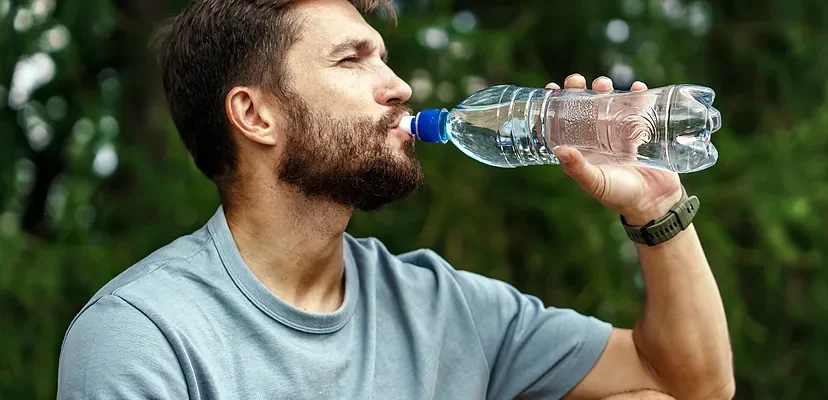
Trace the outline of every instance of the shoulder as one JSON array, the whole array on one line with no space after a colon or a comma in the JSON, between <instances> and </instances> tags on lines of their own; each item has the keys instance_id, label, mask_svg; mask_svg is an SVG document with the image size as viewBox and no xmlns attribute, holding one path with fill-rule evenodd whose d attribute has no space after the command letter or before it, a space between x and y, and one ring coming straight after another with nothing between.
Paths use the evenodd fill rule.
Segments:
<instances>
[{"instance_id":1,"label":"shoulder","mask_svg":"<svg viewBox=\"0 0 828 400\"><path fill-rule=\"evenodd\" d=\"M212 237L206 229L202 228L188 235L182 236L155 251L143 259L135 263L113 278L95 293L84 308L88 307L102 297L113 295L129 300L130 297L156 295L162 292L180 290L181 276L193 274L197 268L204 268L209 263L204 261L216 260L214 256L215 250Z\"/></svg>"},{"instance_id":2,"label":"shoulder","mask_svg":"<svg viewBox=\"0 0 828 400\"><path fill-rule=\"evenodd\" d=\"M182 370L173 348L167 338L145 314L118 296L108 295L97 298L74 319L67 332L61 347L58 370L58 398L111 398L150 393L167 398L178 397L186 392Z\"/></svg>"},{"instance_id":3,"label":"shoulder","mask_svg":"<svg viewBox=\"0 0 828 400\"><path fill-rule=\"evenodd\" d=\"M187 313L186 304L197 298L194 294L203 292L204 281L210 279L205 270L222 268L216 257L212 238L207 229L203 228L190 234L182 236L162 247L123 271L98 290L74 317L66 331L61 348L60 364L62 384L66 387L72 383L65 379L76 379L81 372L84 377L113 368L126 368L124 359L135 368L151 368L176 369L177 359L174 353L175 344L168 336L171 332L166 320L174 313ZM133 370L136 377L143 371Z\"/></svg>"},{"instance_id":4,"label":"shoulder","mask_svg":"<svg viewBox=\"0 0 828 400\"><path fill-rule=\"evenodd\" d=\"M374 237L356 238L346 234L345 239L346 245L355 262L364 265L362 269L366 267L373 269L375 273L382 275L399 275L407 277L426 277L430 276L451 277L458 272L450 263L436 252L430 249L422 248L394 254L380 239Z\"/></svg>"},{"instance_id":5,"label":"shoulder","mask_svg":"<svg viewBox=\"0 0 828 400\"><path fill-rule=\"evenodd\" d=\"M392 284L398 281L405 290L449 290L457 293L463 297L469 297L475 300L481 296L489 296L496 294L512 295L516 292L512 286L507 283L461 268L457 268L449 261L434 250L426 248L420 248L400 253L394 253L389 250L382 241L374 237L362 238L357 239L346 235L346 242L357 263L363 263L362 270L370 269L369 273L378 276L380 282Z\"/></svg>"},{"instance_id":6,"label":"shoulder","mask_svg":"<svg viewBox=\"0 0 828 400\"><path fill-rule=\"evenodd\" d=\"M432 249L422 248L412 250L400 253L395 253L389 250L385 244L379 239L375 237L356 238L347 234L345 236L345 243L352 255L359 261L365 261L388 262L407 265L409 267L428 269L445 269L451 271L456 271L451 264Z\"/></svg>"},{"instance_id":7,"label":"shoulder","mask_svg":"<svg viewBox=\"0 0 828 400\"><path fill-rule=\"evenodd\" d=\"M88 331L102 325L88 321L105 321L115 324L140 324L148 326L161 323L175 315L188 315L188 305L199 299L222 279L228 279L215 249L212 237L206 229L202 228L191 234L179 237L126 269L99 289L78 312L70 324L66 333L67 337L74 331L82 336Z\"/></svg>"},{"instance_id":8,"label":"shoulder","mask_svg":"<svg viewBox=\"0 0 828 400\"><path fill-rule=\"evenodd\" d=\"M152 361L153 354L159 357L172 354L172 349L168 341L155 324L142 312L118 296L109 295L98 298L84 309L71 323L65 335L60 354L60 371L63 378L81 373L85 375L93 375L97 373L104 373L114 367L121 367L125 360L137 364L146 365Z\"/></svg>"},{"instance_id":9,"label":"shoulder","mask_svg":"<svg viewBox=\"0 0 828 400\"><path fill-rule=\"evenodd\" d=\"M62 353L70 355L74 353L103 352L115 354L124 354L123 351L143 347L130 345L133 340L139 337L154 337L153 341L145 343L148 348L154 344L162 347L167 342L152 320L141 311L127 301L115 295L105 295L97 298L85 307L75 318L70 325L64 340Z\"/></svg>"}]
</instances>

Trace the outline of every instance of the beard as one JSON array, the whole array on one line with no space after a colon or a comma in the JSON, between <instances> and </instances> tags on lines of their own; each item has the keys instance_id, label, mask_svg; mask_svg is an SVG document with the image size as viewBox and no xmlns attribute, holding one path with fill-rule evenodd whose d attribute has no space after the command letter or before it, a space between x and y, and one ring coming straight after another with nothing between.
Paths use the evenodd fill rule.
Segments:
<instances>
[{"instance_id":1,"label":"beard","mask_svg":"<svg viewBox=\"0 0 828 400\"><path fill-rule=\"evenodd\" d=\"M402 104L394 104L391 110L378 121L374 121L369 118L340 118L312 110L298 95L291 95L287 102L287 122L290 129L278 171L278 178L296 189L302 194L310 198L328 201L363 211L374 211L395 200L407 197L423 183L423 175L415 154L413 141L405 141L397 154L386 143L391 125L409 108Z\"/></svg>"}]
</instances>

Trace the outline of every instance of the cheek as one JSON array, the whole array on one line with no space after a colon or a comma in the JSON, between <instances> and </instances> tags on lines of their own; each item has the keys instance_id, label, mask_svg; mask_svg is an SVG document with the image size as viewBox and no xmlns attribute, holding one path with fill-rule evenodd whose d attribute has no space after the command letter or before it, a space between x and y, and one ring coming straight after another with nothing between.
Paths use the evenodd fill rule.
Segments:
<instances>
[{"instance_id":1,"label":"cheek","mask_svg":"<svg viewBox=\"0 0 828 400\"><path fill-rule=\"evenodd\" d=\"M366 71L343 69L337 69L324 74L319 86L325 88L321 92L320 104L323 104L333 110L335 110L341 115L364 115L366 111L370 109L375 102L373 92L373 83L370 78L370 73Z\"/></svg>"}]
</instances>

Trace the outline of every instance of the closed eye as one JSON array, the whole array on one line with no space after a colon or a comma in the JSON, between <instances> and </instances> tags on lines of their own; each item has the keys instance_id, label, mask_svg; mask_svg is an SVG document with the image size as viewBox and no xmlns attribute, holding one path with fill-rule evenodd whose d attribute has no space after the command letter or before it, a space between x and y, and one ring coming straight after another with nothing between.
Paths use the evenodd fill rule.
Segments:
<instances>
[{"instance_id":1,"label":"closed eye","mask_svg":"<svg viewBox=\"0 0 828 400\"><path fill-rule=\"evenodd\" d=\"M359 62L360 60L361 59L357 56L350 56L342 59L337 63L342 64L343 64Z\"/></svg>"}]
</instances>

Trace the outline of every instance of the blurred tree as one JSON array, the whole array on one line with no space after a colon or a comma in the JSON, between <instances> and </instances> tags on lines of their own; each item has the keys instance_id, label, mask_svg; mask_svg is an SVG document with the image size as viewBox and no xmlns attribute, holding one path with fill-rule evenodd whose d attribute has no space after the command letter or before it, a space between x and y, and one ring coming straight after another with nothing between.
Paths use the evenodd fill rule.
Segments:
<instances>
[{"instance_id":1,"label":"blurred tree","mask_svg":"<svg viewBox=\"0 0 828 400\"><path fill-rule=\"evenodd\" d=\"M783 3L770 0L617 0L605 2L457 0L397 0L401 15L398 27L388 28L379 15L371 18L391 49L391 66L414 87L413 107L450 107L473 91L499 82L538 87L579 71L590 79L606 73L624 90L637 78L653 87L675 83L697 83L715 88L725 127L713 137L722 157L715 168L683 177L687 187L702 198L698 227L725 299L733 338L739 399L816 399L828 391L828 344L828 288L825 213L828 208L828 112L826 106L827 33L828 3L806 0ZM63 333L82 305L106 281L159 246L200 226L218 205L215 190L196 172L168 117L148 39L156 23L180 10L187 1L0 0L0 217L0 398L54 398L57 362ZM642 291L635 253L613 215L582 194L555 166L502 170L479 164L449 146L422 145L417 148L429 182L411 198L372 214L357 214L348 230L354 235L380 237L396 252L430 246L458 267L504 279L552 304L592 314L621 326L629 326L638 315Z\"/></svg>"}]
</instances>

